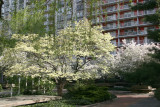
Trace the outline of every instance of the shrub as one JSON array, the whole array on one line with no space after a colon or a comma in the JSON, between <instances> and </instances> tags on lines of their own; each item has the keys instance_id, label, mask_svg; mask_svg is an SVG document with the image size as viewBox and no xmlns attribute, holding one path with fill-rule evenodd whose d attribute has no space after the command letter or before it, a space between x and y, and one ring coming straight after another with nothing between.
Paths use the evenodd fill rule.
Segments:
<instances>
[{"instance_id":1,"label":"shrub","mask_svg":"<svg viewBox=\"0 0 160 107\"><path fill-rule=\"evenodd\" d=\"M68 88L68 94L70 98L76 100L80 99L83 100L83 103L85 99L86 100L85 103L94 103L103 101L112 99L113 94L112 96L108 91L108 88L106 87L101 87L94 85L87 85L79 83L78 85L76 84L75 86Z\"/></svg>"},{"instance_id":2,"label":"shrub","mask_svg":"<svg viewBox=\"0 0 160 107\"><path fill-rule=\"evenodd\" d=\"M143 63L140 67L136 68L137 69L133 72L124 73L124 75L123 75L125 80L132 83L140 84L144 84L151 85L153 87L154 84L159 84L160 77L160 73L159 68L160 70L160 64L156 62L152 61L148 63Z\"/></svg>"},{"instance_id":3,"label":"shrub","mask_svg":"<svg viewBox=\"0 0 160 107\"><path fill-rule=\"evenodd\" d=\"M71 99L70 100L66 100L64 101L68 104L75 105L86 105L93 104L89 101L84 99Z\"/></svg>"},{"instance_id":4,"label":"shrub","mask_svg":"<svg viewBox=\"0 0 160 107\"><path fill-rule=\"evenodd\" d=\"M160 99L160 88L158 88L155 92L155 96L159 101Z\"/></svg>"},{"instance_id":5,"label":"shrub","mask_svg":"<svg viewBox=\"0 0 160 107\"><path fill-rule=\"evenodd\" d=\"M66 100L58 100L54 101L50 101L46 103L39 103L31 105L19 106L20 107L77 107L77 106L70 104L66 103Z\"/></svg>"},{"instance_id":6,"label":"shrub","mask_svg":"<svg viewBox=\"0 0 160 107\"><path fill-rule=\"evenodd\" d=\"M151 91L149 90L147 85L133 85L131 88L132 93L133 92L142 93L147 93Z\"/></svg>"}]
</instances>

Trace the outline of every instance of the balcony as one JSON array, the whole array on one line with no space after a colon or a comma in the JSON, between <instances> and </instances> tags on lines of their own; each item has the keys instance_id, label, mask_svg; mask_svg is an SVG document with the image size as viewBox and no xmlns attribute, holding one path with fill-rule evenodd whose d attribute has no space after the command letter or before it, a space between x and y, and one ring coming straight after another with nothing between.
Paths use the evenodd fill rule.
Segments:
<instances>
[{"instance_id":1,"label":"balcony","mask_svg":"<svg viewBox=\"0 0 160 107\"><path fill-rule=\"evenodd\" d=\"M115 18L117 17L110 17L112 18L107 18L107 22L112 21L118 20Z\"/></svg>"},{"instance_id":2,"label":"balcony","mask_svg":"<svg viewBox=\"0 0 160 107\"><path fill-rule=\"evenodd\" d=\"M71 14L67 14L67 20L71 20L72 19L72 15Z\"/></svg>"},{"instance_id":3,"label":"balcony","mask_svg":"<svg viewBox=\"0 0 160 107\"><path fill-rule=\"evenodd\" d=\"M153 14L157 13L156 12L155 8L154 10L141 11L139 11L138 16L148 15Z\"/></svg>"},{"instance_id":4,"label":"balcony","mask_svg":"<svg viewBox=\"0 0 160 107\"><path fill-rule=\"evenodd\" d=\"M49 24L47 20L46 22L45 20L44 25L48 25Z\"/></svg>"},{"instance_id":5,"label":"balcony","mask_svg":"<svg viewBox=\"0 0 160 107\"><path fill-rule=\"evenodd\" d=\"M102 7L103 5L114 4L118 2L118 0L117 0L106 0L102 2Z\"/></svg>"},{"instance_id":6,"label":"balcony","mask_svg":"<svg viewBox=\"0 0 160 107\"><path fill-rule=\"evenodd\" d=\"M140 27L141 26L146 25L152 25L152 23L148 22L146 22L142 21L144 22L139 22Z\"/></svg>"},{"instance_id":7,"label":"balcony","mask_svg":"<svg viewBox=\"0 0 160 107\"><path fill-rule=\"evenodd\" d=\"M106 10L108 11L103 13L113 13L117 12L118 9L109 9L111 10Z\"/></svg>"},{"instance_id":8,"label":"balcony","mask_svg":"<svg viewBox=\"0 0 160 107\"><path fill-rule=\"evenodd\" d=\"M123 5L125 6L120 6L120 10L123 11L121 10L126 10L130 9L129 5Z\"/></svg>"},{"instance_id":9,"label":"balcony","mask_svg":"<svg viewBox=\"0 0 160 107\"><path fill-rule=\"evenodd\" d=\"M91 8L91 6L93 7L99 7L100 5L102 5L101 3L89 3L87 4L87 8ZM93 4L91 5L91 4Z\"/></svg>"},{"instance_id":10,"label":"balcony","mask_svg":"<svg viewBox=\"0 0 160 107\"><path fill-rule=\"evenodd\" d=\"M110 30L117 29L117 26L104 26L103 29L106 30Z\"/></svg>"},{"instance_id":11,"label":"balcony","mask_svg":"<svg viewBox=\"0 0 160 107\"><path fill-rule=\"evenodd\" d=\"M92 21L92 24L94 24L100 23L100 20L98 19L92 19L91 23Z\"/></svg>"},{"instance_id":12,"label":"balcony","mask_svg":"<svg viewBox=\"0 0 160 107\"><path fill-rule=\"evenodd\" d=\"M129 2L131 0L119 0L119 2Z\"/></svg>"},{"instance_id":13,"label":"balcony","mask_svg":"<svg viewBox=\"0 0 160 107\"><path fill-rule=\"evenodd\" d=\"M115 33L110 32L110 35L114 38L118 37L117 36L117 33L113 32Z\"/></svg>"},{"instance_id":14,"label":"balcony","mask_svg":"<svg viewBox=\"0 0 160 107\"><path fill-rule=\"evenodd\" d=\"M148 34L146 30L139 30L138 33L138 35L147 35Z\"/></svg>"},{"instance_id":15,"label":"balcony","mask_svg":"<svg viewBox=\"0 0 160 107\"><path fill-rule=\"evenodd\" d=\"M104 13L99 10L96 11L88 12L87 11L87 15L90 16L90 14L94 15L92 16L97 15Z\"/></svg>"},{"instance_id":16,"label":"balcony","mask_svg":"<svg viewBox=\"0 0 160 107\"><path fill-rule=\"evenodd\" d=\"M134 14L124 14L119 16L121 17L118 19L123 19L136 17L136 15Z\"/></svg>"},{"instance_id":17,"label":"balcony","mask_svg":"<svg viewBox=\"0 0 160 107\"><path fill-rule=\"evenodd\" d=\"M136 44L145 44L145 41L143 40L126 40L126 43L129 43L133 41L134 42L136 42ZM120 47L125 43L123 42L116 42L117 46Z\"/></svg>"},{"instance_id":18,"label":"balcony","mask_svg":"<svg viewBox=\"0 0 160 107\"><path fill-rule=\"evenodd\" d=\"M137 32L135 31L131 31L133 32L124 32L120 33L119 37L123 37L136 36L137 34Z\"/></svg>"},{"instance_id":19,"label":"balcony","mask_svg":"<svg viewBox=\"0 0 160 107\"><path fill-rule=\"evenodd\" d=\"M125 23L120 25L120 28L132 27L137 26L137 22L132 22L130 23Z\"/></svg>"}]
</instances>

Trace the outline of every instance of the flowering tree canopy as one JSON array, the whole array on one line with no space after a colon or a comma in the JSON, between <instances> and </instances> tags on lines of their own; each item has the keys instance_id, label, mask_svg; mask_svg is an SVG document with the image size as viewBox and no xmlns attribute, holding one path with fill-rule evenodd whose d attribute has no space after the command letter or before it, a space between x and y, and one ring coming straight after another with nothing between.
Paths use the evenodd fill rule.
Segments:
<instances>
[{"instance_id":1,"label":"flowering tree canopy","mask_svg":"<svg viewBox=\"0 0 160 107\"><path fill-rule=\"evenodd\" d=\"M62 89L65 83L65 82L75 80L81 79L98 78L102 73L106 73L108 71L108 67L106 65L106 60L111 57L110 52L114 50L114 46L112 45L110 40L113 38L108 34L103 34L102 32L102 28L98 26L92 28L89 22L85 19L84 20L77 22L74 27L70 26L67 27L59 32L57 36L52 36L46 35L42 37L38 35L20 35L16 34L11 37L18 40L18 41L15 48L11 51L10 49L10 52L6 51L7 52L11 54L16 57L13 58L16 63L12 63L12 65L6 74L11 75L9 74L19 73L23 75L48 76L54 78L57 84L61 86ZM5 53L2 59L1 57L2 63L5 58ZM59 95L61 94L60 92Z\"/></svg>"},{"instance_id":2,"label":"flowering tree canopy","mask_svg":"<svg viewBox=\"0 0 160 107\"><path fill-rule=\"evenodd\" d=\"M124 40L124 43L122 47L120 48L118 48L117 54L112 58L111 63L111 70L114 71L128 72L132 72L144 62L148 62L151 61L152 57L148 54L154 54L154 50L151 49L156 48L158 49L159 47L152 43L153 44L146 44L140 45L142 44L136 44L136 43L132 41L131 43L126 43Z\"/></svg>"}]
</instances>

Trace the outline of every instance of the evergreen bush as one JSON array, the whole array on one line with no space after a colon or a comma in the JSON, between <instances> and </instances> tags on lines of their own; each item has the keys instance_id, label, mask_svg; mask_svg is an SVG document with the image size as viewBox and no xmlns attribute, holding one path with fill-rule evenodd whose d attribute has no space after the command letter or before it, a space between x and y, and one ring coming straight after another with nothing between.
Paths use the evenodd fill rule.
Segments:
<instances>
[{"instance_id":1,"label":"evergreen bush","mask_svg":"<svg viewBox=\"0 0 160 107\"><path fill-rule=\"evenodd\" d=\"M160 88L158 88L155 93L155 97L159 100L160 100Z\"/></svg>"},{"instance_id":2,"label":"evergreen bush","mask_svg":"<svg viewBox=\"0 0 160 107\"><path fill-rule=\"evenodd\" d=\"M108 88L106 87L100 87L92 84L92 85L79 84L79 85L76 84L75 86L68 88L68 96L72 99L76 100L80 99L83 100L84 104L85 104L85 102L88 104L90 103L94 103L101 102L106 100L110 100L114 98L112 97L116 97L108 92ZM85 101L84 103L84 100L87 100ZM83 104L82 102L81 104Z\"/></svg>"}]
</instances>

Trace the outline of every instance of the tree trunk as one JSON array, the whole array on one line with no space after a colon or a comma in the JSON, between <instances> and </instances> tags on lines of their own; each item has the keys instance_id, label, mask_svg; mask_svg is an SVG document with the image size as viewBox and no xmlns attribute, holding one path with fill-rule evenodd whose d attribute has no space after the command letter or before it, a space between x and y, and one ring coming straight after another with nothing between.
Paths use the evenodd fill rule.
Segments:
<instances>
[{"instance_id":1,"label":"tree trunk","mask_svg":"<svg viewBox=\"0 0 160 107\"><path fill-rule=\"evenodd\" d=\"M63 94L63 89L66 83L64 82L60 82L56 85L57 89L57 92L58 96L62 96Z\"/></svg>"},{"instance_id":2,"label":"tree trunk","mask_svg":"<svg viewBox=\"0 0 160 107\"><path fill-rule=\"evenodd\" d=\"M4 71L0 72L0 84L3 84L3 72Z\"/></svg>"},{"instance_id":3,"label":"tree trunk","mask_svg":"<svg viewBox=\"0 0 160 107\"><path fill-rule=\"evenodd\" d=\"M2 19L2 7L4 3L3 0L0 0L0 19Z\"/></svg>"},{"instance_id":4,"label":"tree trunk","mask_svg":"<svg viewBox=\"0 0 160 107\"><path fill-rule=\"evenodd\" d=\"M18 90L18 95L20 95L21 87L21 77L18 77L18 85L19 83Z\"/></svg>"}]
</instances>

